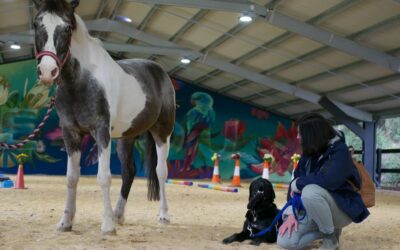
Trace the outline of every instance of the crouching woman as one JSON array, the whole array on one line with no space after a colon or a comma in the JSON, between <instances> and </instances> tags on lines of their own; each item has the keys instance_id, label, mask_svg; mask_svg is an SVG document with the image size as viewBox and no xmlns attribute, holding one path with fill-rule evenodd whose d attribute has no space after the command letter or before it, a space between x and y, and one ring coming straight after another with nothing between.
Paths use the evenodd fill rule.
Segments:
<instances>
[{"instance_id":1,"label":"crouching woman","mask_svg":"<svg viewBox=\"0 0 400 250\"><path fill-rule=\"evenodd\" d=\"M307 114L298 121L299 133L303 152L297 168L294 173L294 178L290 185L288 192L288 199L296 193L300 194L305 211L297 211L301 214L305 212L305 217L298 221L292 212L292 208L288 207L284 213L284 222L280 228L277 243L281 247L287 249L302 249L318 239L324 239L320 249L339 249L339 240L342 229L352 222L359 223L370 215L360 196L349 182L353 183L356 187L360 187L360 177L354 165L341 132L335 130L325 118L317 114Z\"/></svg>"}]
</instances>

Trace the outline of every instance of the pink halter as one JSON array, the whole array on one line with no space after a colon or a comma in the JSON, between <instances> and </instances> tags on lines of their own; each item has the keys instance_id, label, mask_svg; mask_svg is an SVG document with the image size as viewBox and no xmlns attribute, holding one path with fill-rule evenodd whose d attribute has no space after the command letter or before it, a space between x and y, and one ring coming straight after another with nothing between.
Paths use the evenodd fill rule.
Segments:
<instances>
[{"instance_id":1,"label":"pink halter","mask_svg":"<svg viewBox=\"0 0 400 250\"><path fill-rule=\"evenodd\" d=\"M68 59L70 55L71 37L72 35L70 31L68 45L68 50L62 61L55 53L54 53L50 51L42 51L38 53L37 54L36 45L35 48L35 56L37 60L38 60L44 56L49 56L53 58L57 63L58 68L59 66L60 72Z\"/></svg>"}]
</instances>

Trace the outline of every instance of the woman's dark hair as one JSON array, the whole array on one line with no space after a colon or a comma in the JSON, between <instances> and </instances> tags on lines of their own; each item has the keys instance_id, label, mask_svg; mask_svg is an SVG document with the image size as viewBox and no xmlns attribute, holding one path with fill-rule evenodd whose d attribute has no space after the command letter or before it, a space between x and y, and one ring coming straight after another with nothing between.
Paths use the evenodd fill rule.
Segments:
<instances>
[{"instance_id":1,"label":"woman's dark hair","mask_svg":"<svg viewBox=\"0 0 400 250\"><path fill-rule=\"evenodd\" d=\"M334 129L328 121L322 116L314 113L310 113L303 116L297 122L299 128L299 132L301 137L301 142L304 155L309 156L316 156L324 152L327 148L328 144L331 139L335 137L336 133Z\"/></svg>"}]
</instances>

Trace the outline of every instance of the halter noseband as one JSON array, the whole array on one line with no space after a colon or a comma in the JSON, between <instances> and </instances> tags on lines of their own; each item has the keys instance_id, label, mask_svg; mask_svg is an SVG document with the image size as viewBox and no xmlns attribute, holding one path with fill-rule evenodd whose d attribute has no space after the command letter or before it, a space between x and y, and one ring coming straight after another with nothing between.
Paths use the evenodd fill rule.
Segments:
<instances>
[{"instance_id":1,"label":"halter noseband","mask_svg":"<svg viewBox=\"0 0 400 250\"><path fill-rule=\"evenodd\" d=\"M72 35L72 31L69 32L68 49L62 61L55 53L54 53L50 51L45 51L45 50L38 53L35 45L35 56L36 60L38 60L42 58L44 56L49 56L53 58L56 61L60 71L61 73L61 71L68 59L70 55L71 39Z\"/></svg>"}]
</instances>

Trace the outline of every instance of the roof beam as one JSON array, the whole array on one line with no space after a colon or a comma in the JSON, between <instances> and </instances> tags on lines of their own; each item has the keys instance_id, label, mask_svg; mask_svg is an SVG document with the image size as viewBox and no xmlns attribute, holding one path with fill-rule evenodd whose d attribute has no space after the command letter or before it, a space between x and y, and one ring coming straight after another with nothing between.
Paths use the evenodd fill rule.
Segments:
<instances>
[{"instance_id":1,"label":"roof beam","mask_svg":"<svg viewBox=\"0 0 400 250\"><path fill-rule=\"evenodd\" d=\"M340 94L363 89L367 87L371 87L371 88L384 84L400 80L400 74L390 74L392 75L381 77L376 79L365 81L360 84L355 84L347 86L337 89L321 93L321 95L331 96L330 97ZM272 110L276 110L289 106L295 105L299 105L304 103L304 100L298 99L290 101L276 104L276 105L269 106L268 109ZM348 104L351 105L353 104Z\"/></svg>"},{"instance_id":2,"label":"roof beam","mask_svg":"<svg viewBox=\"0 0 400 250\"><path fill-rule=\"evenodd\" d=\"M294 86L301 87L306 84L312 82L317 81L320 79L327 77L332 74L338 74L343 71L349 70L353 68L369 63L363 60L359 60L354 62L329 70L329 72L323 72L295 81L288 83ZM275 90L267 90L262 92L250 95L244 98L243 97L243 101L248 101L257 99L263 97L267 95L273 95L279 92ZM344 93L352 90L351 88L355 88L355 90L363 88L359 82L353 85L349 85L352 86L346 91L346 87L340 90ZM299 102L292 101L288 102L284 102L283 106L287 106L288 104L294 102L290 105L297 105L304 102L300 100L296 100ZM386 52L386 53L391 54L396 54L400 52L400 47ZM232 85L229 85L225 87L230 90L236 87ZM380 79L375 79L370 81L379 81L384 79L378 78ZM331 96L334 93L330 93ZM398 74L393 74L396 75ZM376 85L371 85L374 86Z\"/></svg>"},{"instance_id":3,"label":"roof beam","mask_svg":"<svg viewBox=\"0 0 400 250\"><path fill-rule=\"evenodd\" d=\"M272 75L276 74L281 71L294 66L305 61L305 60L309 60L320 55L330 51L332 47L326 46L316 49L298 57L282 63L276 66L266 70L262 72L263 74ZM400 20L400 14L391 18L385 20L374 25L367 27L367 28L347 36L348 39L359 39L364 36L368 34L372 33L396 23ZM320 75L325 75L332 74L333 69L325 72L320 73ZM254 56L262 51L256 49ZM264 47L270 47L267 43ZM395 52L384 52L390 54ZM364 62L362 59L358 62ZM293 34L288 32L286 33ZM277 93L276 92L271 93ZM251 57L251 52L250 55ZM302 81L304 80L299 80Z\"/></svg>"},{"instance_id":4,"label":"roof beam","mask_svg":"<svg viewBox=\"0 0 400 250\"><path fill-rule=\"evenodd\" d=\"M137 2L147 4L154 4L176 6L182 6L192 8L213 10L234 12L238 12L249 11L254 7L254 12L257 14L265 14L267 9L263 7L250 2L246 0L200 0L202 1L194 0L127 0L130 2Z\"/></svg>"},{"instance_id":5,"label":"roof beam","mask_svg":"<svg viewBox=\"0 0 400 250\"><path fill-rule=\"evenodd\" d=\"M294 34L288 31L276 37L260 46L232 61L231 63L240 64L257 55L263 52L268 48L269 49L285 41L294 36ZM359 2L359 0L346 0L312 18L306 22L310 24L315 24L319 23L336 14L346 8ZM199 83L207 80L212 77L222 72L220 71L212 71L210 73L200 77L194 81ZM275 7L278 2L272 1L264 6L269 9L270 9ZM234 88L229 88L229 90L233 89ZM234 84L230 87L235 86Z\"/></svg>"},{"instance_id":6,"label":"roof beam","mask_svg":"<svg viewBox=\"0 0 400 250\"><path fill-rule=\"evenodd\" d=\"M389 101L397 100L392 97L394 96L383 96L381 97L376 97L376 98L359 101L353 102L348 104L352 106L358 107L366 105L370 105L382 103ZM393 95L398 97L400 100L400 92L396 92L398 93L394 93ZM400 111L400 108L399 109Z\"/></svg>"},{"instance_id":7,"label":"roof beam","mask_svg":"<svg viewBox=\"0 0 400 250\"><path fill-rule=\"evenodd\" d=\"M204 48L202 50L201 48L201 53L206 53L210 51L216 47L220 45L238 33L246 27L247 27L248 23L239 23L228 31L223 34ZM181 69L184 69L178 65L173 69L169 72L173 72L170 74L178 74Z\"/></svg>"},{"instance_id":8,"label":"roof beam","mask_svg":"<svg viewBox=\"0 0 400 250\"><path fill-rule=\"evenodd\" d=\"M102 42L103 47L108 51L123 52L137 53L144 54L152 54L169 56L173 56L182 55L182 56L193 53L190 49L173 48L169 47L153 46L144 46L129 44L114 43L106 42ZM33 35L18 33L13 33L15 34L0 35L0 40L11 40L19 43L28 44L33 44L34 40Z\"/></svg>"},{"instance_id":9,"label":"roof beam","mask_svg":"<svg viewBox=\"0 0 400 250\"><path fill-rule=\"evenodd\" d=\"M261 84L298 97L313 103L318 103L320 96L318 94L292 86L285 82L274 79L230 63L224 60L208 55L206 56L199 52L193 51L186 56L195 59L200 59L199 62L200 62L254 82ZM105 32L115 32L123 34L152 45L171 48L183 48L172 42L165 40L153 35L142 32L133 27L129 27L114 21L101 19L103 20L97 20L87 23L88 29ZM349 115L357 119L365 121L371 121L372 117L369 113L353 108L338 102L334 102Z\"/></svg>"},{"instance_id":10,"label":"roof beam","mask_svg":"<svg viewBox=\"0 0 400 250\"><path fill-rule=\"evenodd\" d=\"M226 1L220 0L204 0L200 1L194 0L129 0L131 1L151 4L174 5L196 8L219 10L225 11L240 12L252 10L257 15L264 18L263 20L273 25L327 45L368 61L372 63L380 65L396 72L400 72L400 59L361 45L349 39L339 36L332 32L327 31L312 25L300 21L279 12L275 10L271 10L259 5L248 2L249 1L235 0Z\"/></svg>"},{"instance_id":11,"label":"roof beam","mask_svg":"<svg viewBox=\"0 0 400 250\"><path fill-rule=\"evenodd\" d=\"M400 99L400 91L389 96L376 97L376 98L359 101L348 103L348 105L356 107L359 107L367 105L372 105L381 103ZM400 114L400 108L398 107L392 109L386 110L382 110L372 113L375 115L381 116L385 114L389 114L393 116L396 115ZM307 113L312 112L320 113L325 111L325 109L317 109L313 110L310 110L310 111L292 114L292 116L297 117L299 117ZM272 110L272 112L277 112L277 110ZM269 110L269 107L266 108Z\"/></svg>"},{"instance_id":12,"label":"roof beam","mask_svg":"<svg viewBox=\"0 0 400 250\"><path fill-rule=\"evenodd\" d=\"M222 59L208 55L203 54L199 52L187 49L167 40L165 40L154 35L148 34L137 29L112 20L100 19L86 22L86 25L89 30L104 32L113 32L122 34L163 49L182 50L186 52L185 56L194 60L198 58L200 62L254 82L270 87L285 93L293 95L313 103L318 103L321 96L312 92L293 86L285 82L268 77L258 73L230 63ZM345 113L354 118L364 121L372 121L373 118L371 114L358 109L353 108L340 102L335 102ZM29 39L32 43L34 37L21 34L22 39Z\"/></svg>"},{"instance_id":13,"label":"roof beam","mask_svg":"<svg viewBox=\"0 0 400 250\"><path fill-rule=\"evenodd\" d=\"M376 116L380 118L380 119L384 118L388 118L397 117L400 115L400 110L397 106L396 108L381 110L374 112L374 116Z\"/></svg>"},{"instance_id":14,"label":"roof beam","mask_svg":"<svg viewBox=\"0 0 400 250\"><path fill-rule=\"evenodd\" d=\"M99 19L102 15L107 4L108 0L101 0L101 1L97 10L95 17L95 19Z\"/></svg>"},{"instance_id":15,"label":"roof beam","mask_svg":"<svg viewBox=\"0 0 400 250\"><path fill-rule=\"evenodd\" d=\"M364 46L360 45L353 41L343 37L339 36L334 33L326 31L314 26L304 23L275 11L269 11L265 19L270 23L276 26L290 31L306 37L321 43L340 50L357 57L392 70L396 72L400 72L400 59Z\"/></svg>"},{"instance_id":16,"label":"roof beam","mask_svg":"<svg viewBox=\"0 0 400 250\"><path fill-rule=\"evenodd\" d=\"M175 42L179 40L183 34L187 32L188 30L194 26L196 22L204 17L208 12L208 10L199 10L196 14L183 25L169 40L173 42Z\"/></svg>"},{"instance_id":17,"label":"roof beam","mask_svg":"<svg viewBox=\"0 0 400 250\"><path fill-rule=\"evenodd\" d=\"M141 22L138 27L139 30L143 31L146 27L151 18L155 15L158 10L158 6L156 5L154 5L148 12ZM130 44L134 42L134 39L132 38L128 38L126 42L128 44ZM118 54L120 57L124 57L124 53L120 53Z\"/></svg>"}]
</instances>

